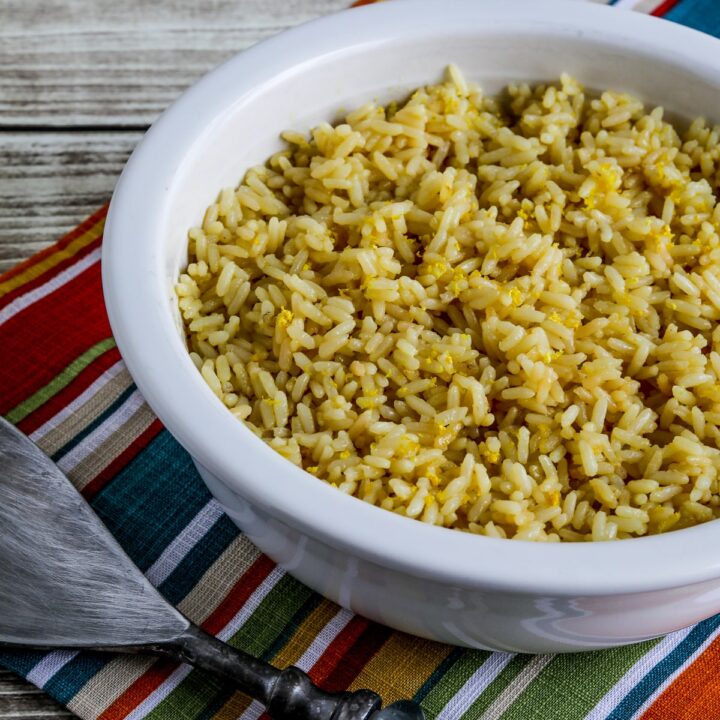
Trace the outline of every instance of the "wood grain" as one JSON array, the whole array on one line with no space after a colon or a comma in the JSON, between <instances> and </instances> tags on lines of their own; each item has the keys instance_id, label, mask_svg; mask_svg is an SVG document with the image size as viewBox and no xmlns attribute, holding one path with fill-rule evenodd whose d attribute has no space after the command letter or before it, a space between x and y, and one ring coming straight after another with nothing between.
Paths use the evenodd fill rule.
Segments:
<instances>
[{"instance_id":1,"label":"wood grain","mask_svg":"<svg viewBox=\"0 0 720 720\"><path fill-rule=\"evenodd\" d=\"M31 132L0 133L0 272L10 268L22 259L52 243L109 200L116 181L128 157L142 135L140 131L118 132L89 131L80 133L74 132L41 133Z\"/></svg>"},{"instance_id":2,"label":"wood grain","mask_svg":"<svg viewBox=\"0 0 720 720\"><path fill-rule=\"evenodd\" d=\"M0 127L62 127L91 125L97 127L139 127L148 125L178 94L206 71L250 45L288 27L348 6L347 0L215 0L199 3L192 0L153 3L142 0L67 0L63 2L28 2L24 0L0 0Z\"/></svg>"},{"instance_id":3,"label":"wood grain","mask_svg":"<svg viewBox=\"0 0 720 720\"><path fill-rule=\"evenodd\" d=\"M0 719L5 720L69 720L75 716L29 683L21 680L7 671L0 669Z\"/></svg>"}]
</instances>

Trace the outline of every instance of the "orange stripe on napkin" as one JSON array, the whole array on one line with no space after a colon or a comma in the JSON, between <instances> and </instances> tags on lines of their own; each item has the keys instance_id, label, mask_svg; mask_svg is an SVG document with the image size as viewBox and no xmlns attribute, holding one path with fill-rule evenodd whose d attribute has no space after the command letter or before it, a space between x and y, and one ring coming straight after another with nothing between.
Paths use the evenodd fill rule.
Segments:
<instances>
[{"instance_id":1,"label":"orange stripe on napkin","mask_svg":"<svg viewBox=\"0 0 720 720\"><path fill-rule=\"evenodd\" d=\"M177 667L178 663L162 658L155 663L100 715L97 720L122 720L165 682Z\"/></svg>"},{"instance_id":2,"label":"orange stripe on napkin","mask_svg":"<svg viewBox=\"0 0 720 720\"><path fill-rule=\"evenodd\" d=\"M690 664L655 701L651 707L642 715L640 720L715 720L720 718L720 638L716 638L705 651Z\"/></svg>"}]
</instances>

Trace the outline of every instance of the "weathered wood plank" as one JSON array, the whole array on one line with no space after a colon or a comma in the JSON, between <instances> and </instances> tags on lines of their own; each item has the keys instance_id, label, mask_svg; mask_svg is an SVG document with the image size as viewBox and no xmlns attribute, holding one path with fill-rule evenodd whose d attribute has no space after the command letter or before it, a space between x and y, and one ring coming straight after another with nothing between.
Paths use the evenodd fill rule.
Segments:
<instances>
[{"instance_id":1,"label":"weathered wood plank","mask_svg":"<svg viewBox=\"0 0 720 720\"><path fill-rule=\"evenodd\" d=\"M0 669L0 720L46 720L53 719L71 720L75 716L48 697L40 690L10 672Z\"/></svg>"},{"instance_id":2,"label":"weathered wood plank","mask_svg":"<svg viewBox=\"0 0 720 720\"><path fill-rule=\"evenodd\" d=\"M0 272L13 266L22 259L52 243L109 200L116 181L130 153L142 136L141 132L100 132L19 133L0 135Z\"/></svg>"},{"instance_id":3,"label":"weathered wood plank","mask_svg":"<svg viewBox=\"0 0 720 720\"><path fill-rule=\"evenodd\" d=\"M5 698L11 695L21 695L25 696L42 694L41 690L19 678L14 673L0 668L0 703Z\"/></svg>"},{"instance_id":4,"label":"weathered wood plank","mask_svg":"<svg viewBox=\"0 0 720 720\"><path fill-rule=\"evenodd\" d=\"M350 0L217 0L199 4L191 0L158 3L130 0L120 3L113 0L71 0L53 4L11 0L0 0L0 127L136 126L148 125L183 90L206 71L255 42L301 22L348 6Z\"/></svg>"}]
</instances>

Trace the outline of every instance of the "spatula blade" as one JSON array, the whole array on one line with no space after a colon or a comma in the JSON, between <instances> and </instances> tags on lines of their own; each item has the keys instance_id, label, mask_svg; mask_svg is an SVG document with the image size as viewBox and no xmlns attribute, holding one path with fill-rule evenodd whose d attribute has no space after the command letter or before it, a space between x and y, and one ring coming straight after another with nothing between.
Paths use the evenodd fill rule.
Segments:
<instances>
[{"instance_id":1,"label":"spatula blade","mask_svg":"<svg viewBox=\"0 0 720 720\"><path fill-rule=\"evenodd\" d=\"M188 621L162 598L136 567L62 472L24 435L0 417L0 643L41 647L117 647L148 644L173 639L188 627Z\"/></svg>"}]
</instances>

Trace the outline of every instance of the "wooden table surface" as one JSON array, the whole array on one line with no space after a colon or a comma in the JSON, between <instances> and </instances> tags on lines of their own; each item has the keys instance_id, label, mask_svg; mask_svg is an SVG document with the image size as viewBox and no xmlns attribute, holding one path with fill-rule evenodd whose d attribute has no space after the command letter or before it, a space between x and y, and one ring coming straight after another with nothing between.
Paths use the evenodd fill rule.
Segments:
<instances>
[{"instance_id":1,"label":"wooden table surface","mask_svg":"<svg viewBox=\"0 0 720 720\"><path fill-rule=\"evenodd\" d=\"M109 199L114 185L130 152L159 113L198 77L233 54L285 28L347 6L350 0L165 0L157 3L135 0L0 0L0 273L59 238ZM39 720L74 717L35 688L0 669L0 720Z\"/></svg>"}]
</instances>

